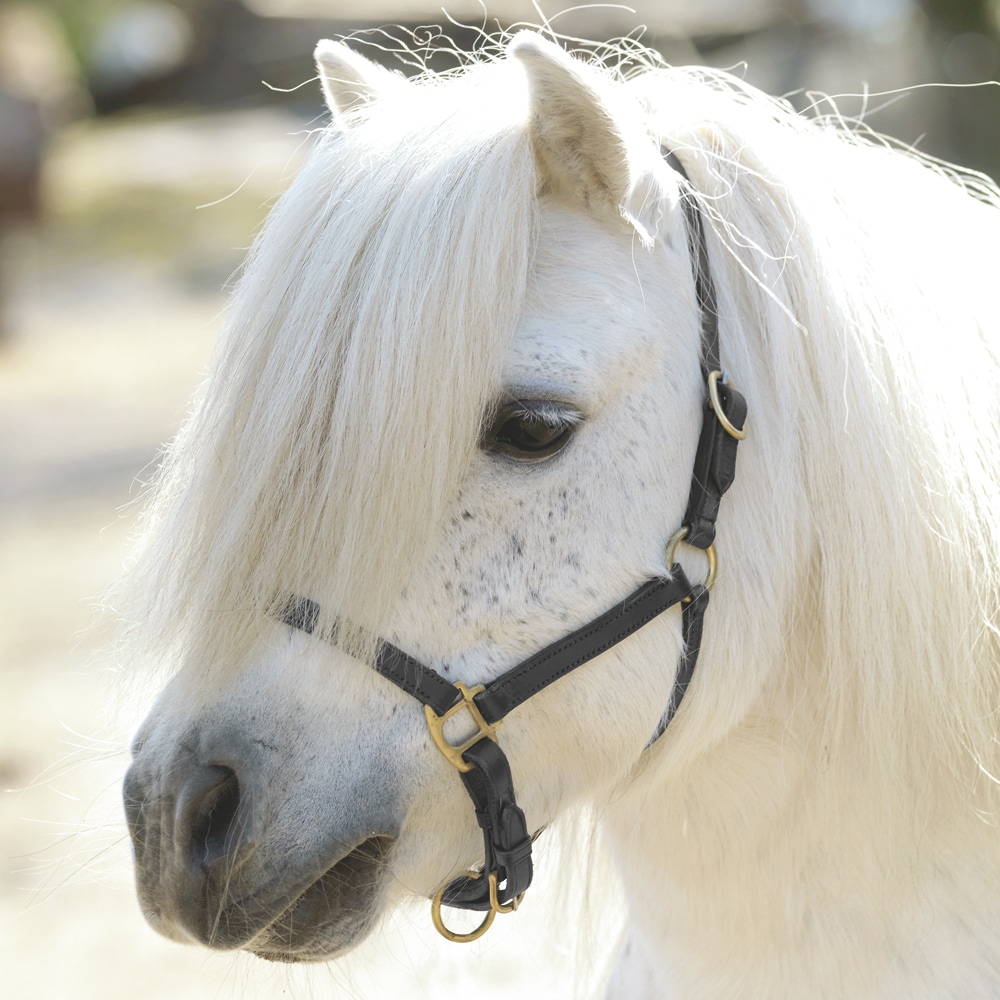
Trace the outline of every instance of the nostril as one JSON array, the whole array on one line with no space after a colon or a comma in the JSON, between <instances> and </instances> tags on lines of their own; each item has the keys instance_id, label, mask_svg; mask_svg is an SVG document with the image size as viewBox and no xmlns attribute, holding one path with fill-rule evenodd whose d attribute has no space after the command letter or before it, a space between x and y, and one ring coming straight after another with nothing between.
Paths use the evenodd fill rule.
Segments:
<instances>
[{"instance_id":1,"label":"nostril","mask_svg":"<svg viewBox=\"0 0 1000 1000\"><path fill-rule=\"evenodd\" d=\"M240 787L235 772L225 768L218 769L227 772L215 787L207 800L198 821L191 834L192 853L202 852L201 863L205 868L220 858L239 848L242 844L242 831L240 823Z\"/></svg>"},{"instance_id":2,"label":"nostril","mask_svg":"<svg viewBox=\"0 0 1000 1000\"><path fill-rule=\"evenodd\" d=\"M243 805L239 780L233 769L219 765L211 765L198 768L185 785L177 801L175 833L175 848L181 856L186 857L191 867L205 872L224 859L231 868L249 844L249 815Z\"/></svg>"}]
</instances>

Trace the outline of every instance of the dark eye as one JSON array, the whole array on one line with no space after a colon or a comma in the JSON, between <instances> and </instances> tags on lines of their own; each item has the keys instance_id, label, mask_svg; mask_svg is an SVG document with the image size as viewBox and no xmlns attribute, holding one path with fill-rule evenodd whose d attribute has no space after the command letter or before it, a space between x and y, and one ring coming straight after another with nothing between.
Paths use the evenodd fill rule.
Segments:
<instances>
[{"instance_id":1,"label":"dark eye","mask_svg":"<svg viewBox=\"0 0 1000 1000\"><path fill-rule=\"evenodd\" d=\"M514 400L500 406L482 439L481 446L484 450L492 451L523 462L537 462L548 458L560 451L568 442L583 419L578 411L563 403L541 400Z\"/></svg>"}]
</instances>

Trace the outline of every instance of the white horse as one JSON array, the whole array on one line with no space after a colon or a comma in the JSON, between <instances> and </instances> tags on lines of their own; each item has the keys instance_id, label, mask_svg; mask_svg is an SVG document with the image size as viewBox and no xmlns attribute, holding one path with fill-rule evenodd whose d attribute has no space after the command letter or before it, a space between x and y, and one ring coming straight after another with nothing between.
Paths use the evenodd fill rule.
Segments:
<instances>
[{"instance_id":1,"label":"white horse","mask_svg":"<svg viewBox=\"0 0 1000 1000\"><path fill-rule=\"evenodd\" d=\"M628 929L606 991L624 998L983 998L1000 996L1000 639L1000 346L997 303L1000 192L988 181L895 150L838 122L808 120L721 73L664 68L635 48L646 67L629 79L525 33L499 54L445 77L405 81L336 43L320 43L317 62L334 121L268 220L237 290L226 334L194 415L167 456L125 592L136 648L174 673L137 737L126 789L140 897L149 920L163 934L286 961L325 960L352 948L402 896L433 897L443 930L456 922L441 888L484 865L484 839L457 769L434 744L462 739L462 711L435 737L412 695L371 668L389 648L406 669L436 673L448 693L490 681L610 609L617 615L644 580L702 579L706 560L691 544L664 544L683 523L706 400L703 327L717 313L720 360L750 407L737 475L718 516L718 570L697 667L671 726L653 742L697 639L682 633L685 598L514 708L493 736L513 779L499 799L531 838L577 803L595 809L627 902ZM487 920L522 891L524 856L494 870Z\"/></svg>"}]
</instances>

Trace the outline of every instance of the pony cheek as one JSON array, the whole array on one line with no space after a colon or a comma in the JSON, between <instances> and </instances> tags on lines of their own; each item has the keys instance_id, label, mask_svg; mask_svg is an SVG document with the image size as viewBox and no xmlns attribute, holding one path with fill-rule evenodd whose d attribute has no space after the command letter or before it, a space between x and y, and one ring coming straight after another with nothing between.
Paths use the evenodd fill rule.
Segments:
<instances>
[{"instance_id":1,"label":"pony cheek","mask_svg":"<svg viewBox=\"0 0 1000 1000\"><path fill-rule=\"evenodd\" d=\"M563 812L588 799L600 803L614 796L642 765L646 749L666 709L671 693L681 648L679 613L670 611L635 636L542 691L508 716L498 732L498 739L509 759L519 802L532 832L550 824ZM663 750L669 743L672 733L663 738ZM539 760L547 762L539 772Z\"/></svg>"},{"instance_id":2,"label":"pony cheek","mask_svg":"<svg viewBox=\"0 0 1000 1000\"><path fill-rule=\"evenodd\" d=\"M411 775L414 780L409 790L417 794L408 796L413 804L408 812L391 859L392 882L399 897L406 895L430 898L450 879L470 869L482 859L483 841L470 801L462 786L458 773L442 760L444 767L437 769L437 762L418 754L409 758L411 767L423 771L423 776ZM427 763L432 765L433 776L428 775Z\"/></svg>"},{"instance_id":3,"label":"pony cheek","mask_svg":"<svg viewBox=\"0 0 1000 1000\"><path fill-rule=\"evenodd\" d=\"M679 611L670 611L629 641L634 645L610 651L604 657L586 666L595 668L577 696L578 705L562 707L552 726L567 725L572 729L575 745L563 751L571 775L573 760L588 762L589 778L575 777L580 786L573 793L585 794L596 780L607 789L614 789L631 776L657 730L669 702L682 649ZM664 747L670 738L664 736Z\"/></svg>"}]
</instances>

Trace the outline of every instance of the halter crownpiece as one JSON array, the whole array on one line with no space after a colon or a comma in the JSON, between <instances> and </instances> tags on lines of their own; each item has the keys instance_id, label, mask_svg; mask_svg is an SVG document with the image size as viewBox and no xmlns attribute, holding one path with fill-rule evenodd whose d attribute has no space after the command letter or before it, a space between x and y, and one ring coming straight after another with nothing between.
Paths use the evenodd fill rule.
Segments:
<instances>
[{"instance_id":1,"label":"halter crownpiece","mask_svg":"<svg viewBox=\"0 0 1000 1000\"><path fill-rule=\"evenodd\" d=\"M701 323L700 364L706 388L705 408L684 524L668 541L665 554L670 576L653 578L594 620L537 652L486 685L454 684L394 645L383 641L373 668L424 705L427 724L436 746L458 772L472 801L484 839L484 866L446 883L432 899L432 916L436 929L450 941L471 942L486 932L497 914L515 910L532 880L531 841L523 811L516 803L509 763L497 740L497 730L505 716L542 689L616 645L672 607L681 604L683 649L670 698L646 750L659 739L676 713L692 678L700 648L704 616L716 565L714 538L721 497L734 481L737 444L745 437L746 404L741 394L730 385L720 363L717 301L698 201L686 171L672 150L660 149L665 160L684 180L682 200ZM674 555L681 542L705 550L710 570L705 583L692 585ZM319 606L308 598L292 597L280 620L293 627L312 634L319 619ZM443 923L442 906L486 912L481 925L468 934L455 933ZM445 722L464 711L475 725L475 734L459 744L450 744L444 733Z\"/></svg>"}]
</instances>

